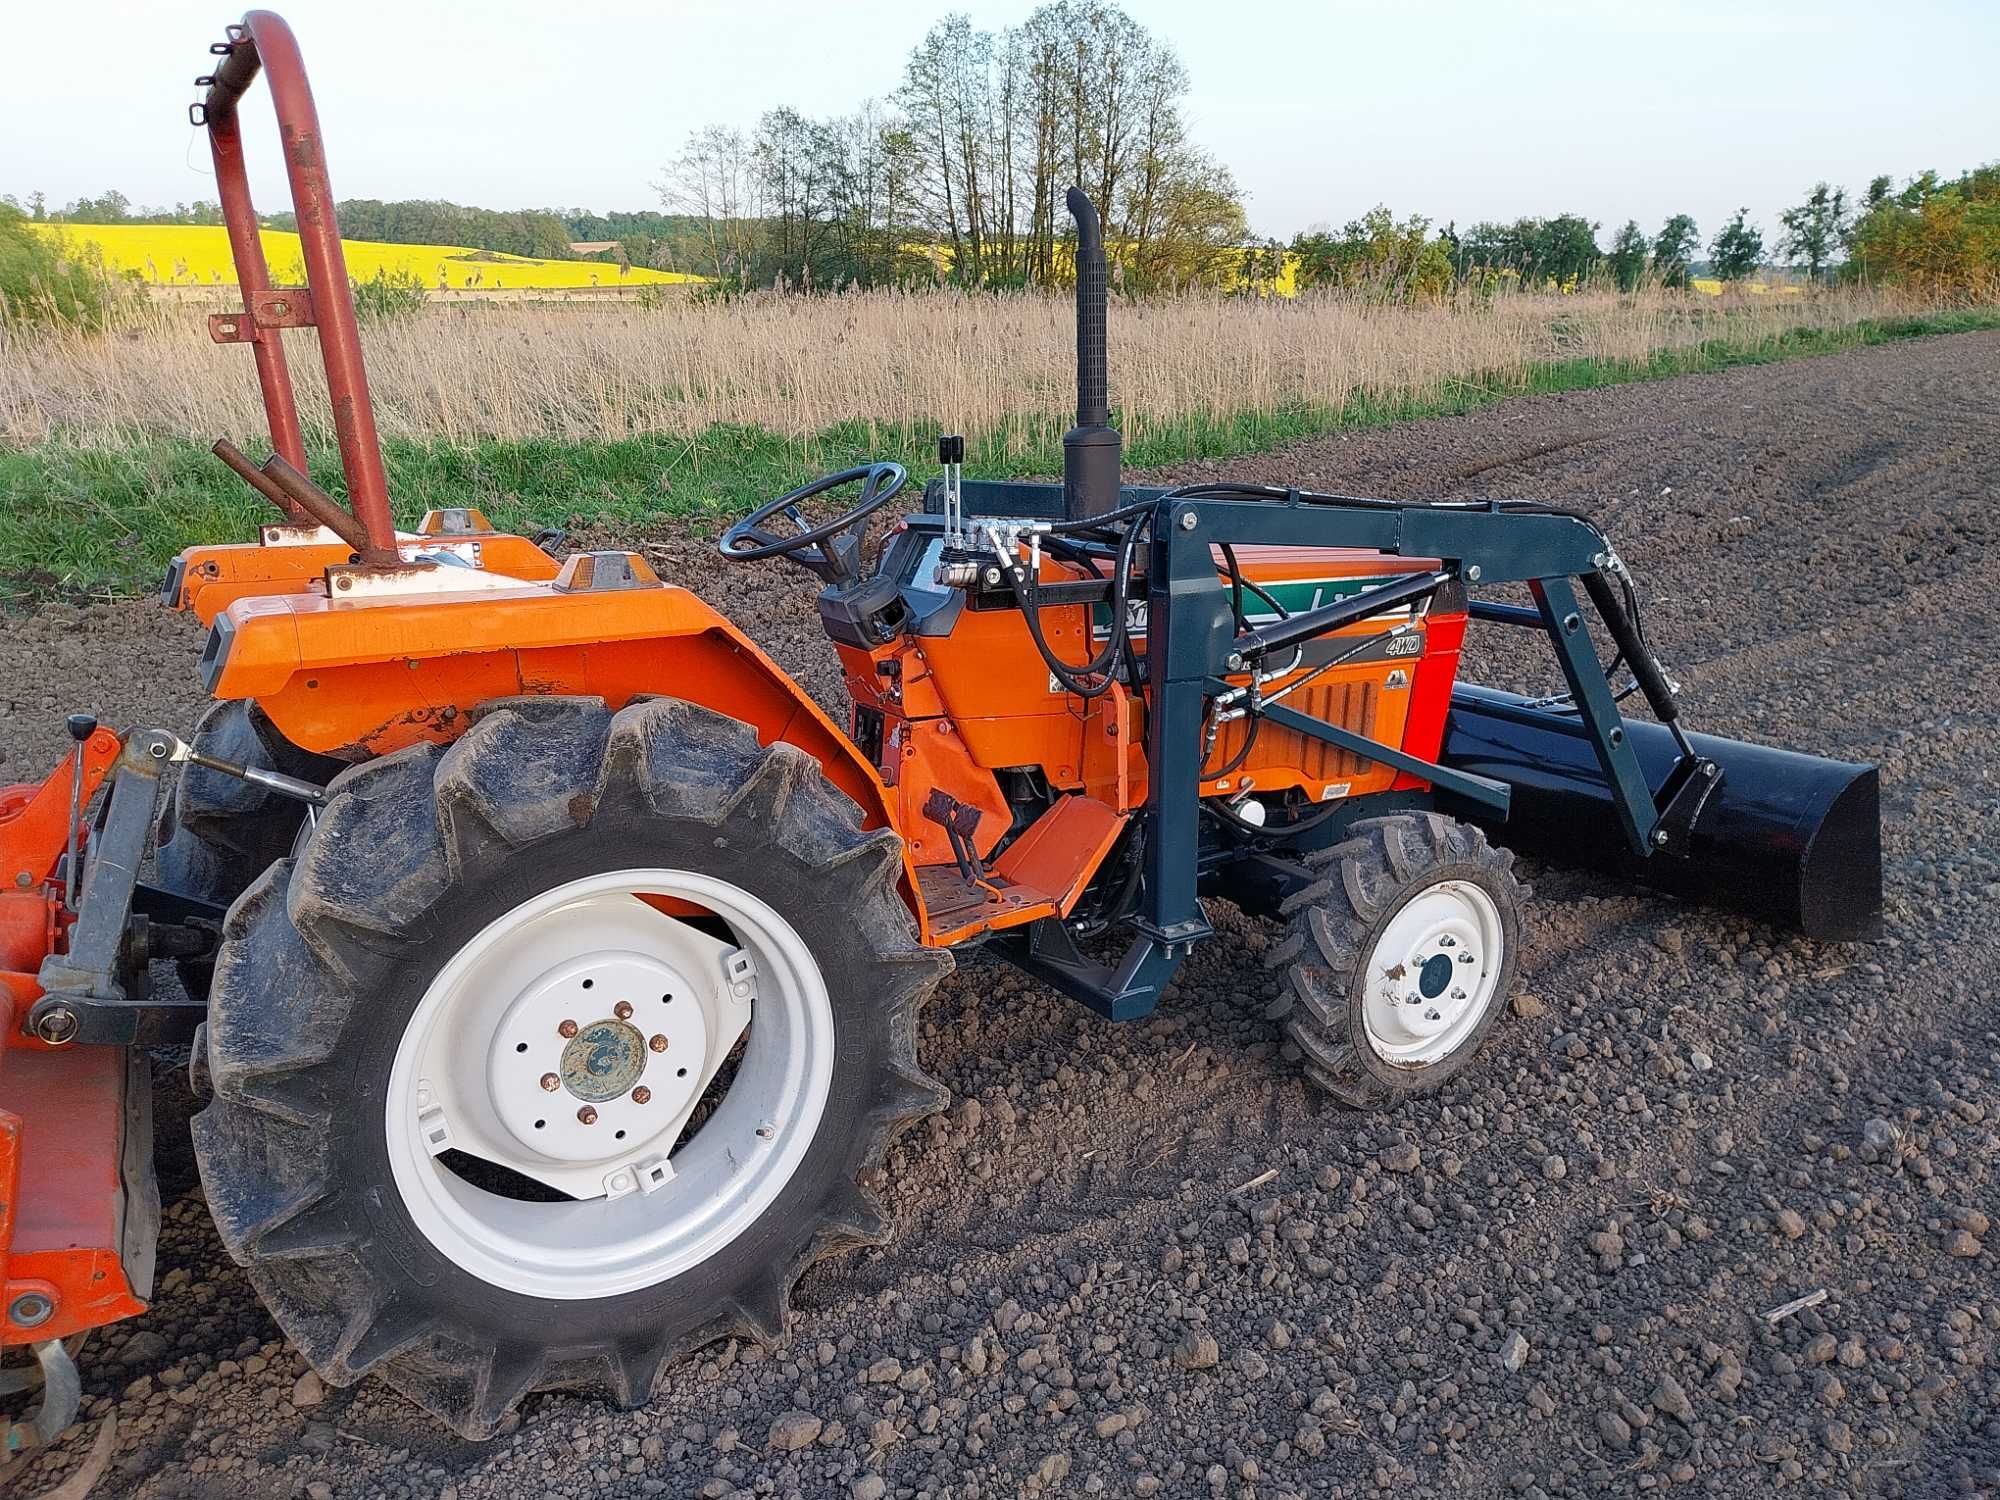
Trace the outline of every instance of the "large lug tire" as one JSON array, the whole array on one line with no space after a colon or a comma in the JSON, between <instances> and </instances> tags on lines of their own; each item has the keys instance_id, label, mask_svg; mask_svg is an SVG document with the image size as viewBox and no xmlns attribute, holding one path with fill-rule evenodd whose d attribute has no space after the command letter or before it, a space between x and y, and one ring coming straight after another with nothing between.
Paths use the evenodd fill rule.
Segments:
<instances>
[{"instance_id":1,"label":"large lug tire","mask_svg":"<svg viewBox=\"0 0 2000 1500\"><path fill-rule=\"evenodd\" d=\"M1489 846L1481 831L1437 814L1422 812L1357 821L1344 842L1308 857L1320 878L1282 903L1288 933L1267 955L1267 966L1283 972L1286 1036L1300 1051L1308 1077L1342 1105L1358 1109L1387 1109L1412 1094L1435 1089L1470 1064L1495 1027L1512 993L1527 889L1512 875L1512 853Z\"/></svg>"},{"instance_id":2,"label":"large lug tire","mask_svg":"<svg viewBox=\"0 0 2000 1500\"><path fill-rule=\"evenodd\" d=\"M286 1333L326 1378L342 1385L372 1371L468 1437L485 1437L526 1392L556 1385L601 1385L623 1405L646 1401L663 1366L715 1338L780 1339L791 1286L813 1261L844 1247L883 1242L888 1225L865 1180L898 1132L945 1102L915 1058L915 1014L951 960L920 945L900 887L902 845L891 830L861 831L859 813L799 748L759 745L750 727L685 702L652 699L612 713L598 700L536 699L489 705L451 747L417 746L345 772L299 854L271 865L229 913L207 1026L215 1099L193 1124L206 1195L223 1238ZM422 1150L434 1080L411 1090L411 1069L458 1069L494 1079L484 1127L467 1104L454 1126L473 1134L547 1099L548 1123L575 1136L571 1050L525 1091L504 1085L520 1043L504 1028L528 1013L536 1049L558 1030L518 1007L540 1003L536 965L572 988L591 963L638 961L625 951L534 953L533 943L585 943L576 917L610 910L680 945L723 942L687 933L705 924L759 957L759 984L718 1105L711 1094L672 1150L673 1176L654 1191L573 1199L493 1181ZM710 916L687 924L622 895L589 895L624 871L658 881L643 890L702 897ZM765 1110L746 1078L793 1078L752 1140L724 1135ZM703 1055L685 1038L635 1053L646 1070ZM481 1020L482 994L522 988L503 1022ZM638 1090L602 1102L605 1128L630 1115ZM582 1009L583 1040L615 1025ZM505 1225L490 1245L476 1242L487 1222Z\"/></svg>"},{"instance_id":3,"label":"large lug tire","mask_svg":"<svg viewBox=\"0 0 2000 1500\"><path fill-rule=\"evenodd\" d=\"M303 804L217 771L190 764L185 768L160 819L156 837L156 869L161 886L226 908L272 863L290 852L306 817ZM287 742L253 701L229 700L212 703L198 724L191 741L193 749L219 759L325 783L342 768L341 762L299 749ZM183 986L192 998L204 998L211 982L212 963L187 959L176 964Z\"/></svg>"}]
</instances>

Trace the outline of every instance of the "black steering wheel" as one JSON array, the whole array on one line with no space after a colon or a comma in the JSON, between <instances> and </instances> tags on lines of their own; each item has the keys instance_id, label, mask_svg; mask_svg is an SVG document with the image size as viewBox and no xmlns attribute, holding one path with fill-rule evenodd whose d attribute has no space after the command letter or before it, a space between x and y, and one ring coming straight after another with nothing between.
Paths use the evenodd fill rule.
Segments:
<instances>
[{"instance_id":1,"label":"black steering wheel","mask_svg":"<svg viewBox=\"0 0 2000 1500\"><path fill-rule=\"evenodd\" d=\"M831 473L769 501L728 528L719 539L719 553L730 561L745 562L781 556L789 558L832 584L850 583L860 576L856 563L859 524L898 495L908 478L904 466L886 460ZM819 526L809 526L797 510L800 503L858 481L863 486L860 496L851 508ZM798 529L794 535L776 535L765 529L765 523L782 514Z\"/></svg>"}]
</instances>

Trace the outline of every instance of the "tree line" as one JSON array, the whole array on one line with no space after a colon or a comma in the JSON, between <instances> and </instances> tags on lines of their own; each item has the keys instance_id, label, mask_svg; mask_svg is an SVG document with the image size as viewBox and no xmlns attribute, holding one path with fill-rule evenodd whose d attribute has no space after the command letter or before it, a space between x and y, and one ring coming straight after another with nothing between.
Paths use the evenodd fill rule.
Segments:
<instances>
[{"instance_id":1,"label":"tree line","mask_svg":"<svg viewBox=\"0 0 2000 1500\"><path fill-rule=\"evenodd\" d=\"M1822 180L1778 216L1781 232L1770 246L1745 207L1724 222L1704 246L1696 220L1684 212L1669 216L1650 234L1630 219L1601 247L1599 223L1574 213L1477 224L1461 232L1453 222L1435 230L1421 214L1400 219L1380 205L1338 230L1320 226L1300 233L1287 245L1268 240L1246 252L1244 279L1259 290L1274 285L1288 265L1299 290L1331 286L1406 301L1435 300L1463 286L1491 288L1504 280L1525 288L1571 290L1587 286L1685 288L1701 274L1727 284L1745 281L1770 262L1791 269L1813 284L1842 278L1908 285L1928 296L1967 299L2000 293L2000 165L1987 165L1948 180L1930 170L1908 178L1899 190L1888 174L1873 179L1857 204L1840 188Z\"/></svg>"}]
</instances>

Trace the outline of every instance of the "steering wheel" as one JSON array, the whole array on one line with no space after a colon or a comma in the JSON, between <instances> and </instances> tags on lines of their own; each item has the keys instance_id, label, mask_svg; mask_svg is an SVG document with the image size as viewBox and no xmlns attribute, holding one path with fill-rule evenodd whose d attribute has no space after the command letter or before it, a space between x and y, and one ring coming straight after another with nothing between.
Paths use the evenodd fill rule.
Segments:
<instances>
[{"instance_id":1,"label":"steering wheel","mask_svg":"<svg viewBox=\"0 0 2000 1500\"><path fill-rule=\"evenodd\" d=\"M832 584L850 582L860 575L855 560L859 537L840 538L900 493L908 477L903 465L887 461L862 465L833 473L772 499L729 527L718 540L719 553L729 561L744 562L780 556L790 558ZM848 510L819 526L808 526L797 507L803 502L858 481L863 486L859 498ZM794 535L777 535L764 528L767 522L782 514L798 529Z\"/></svg>"}]
</instances>

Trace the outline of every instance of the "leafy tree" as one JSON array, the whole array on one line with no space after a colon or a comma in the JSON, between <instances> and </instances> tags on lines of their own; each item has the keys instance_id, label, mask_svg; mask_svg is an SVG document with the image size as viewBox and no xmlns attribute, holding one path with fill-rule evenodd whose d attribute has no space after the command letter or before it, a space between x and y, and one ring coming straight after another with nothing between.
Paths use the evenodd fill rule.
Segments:
<instances>
[{"instance_id":1,"label":"leafy tree","mask_svg":"<svg viewBox=\"0 0 2000 1500\"><path fill-rule=\"evenodd\" d=\"M1909 180L1899 198L1901 205L1907 208L1918 209L1940 188L1939 174L1934 170L1927 169Z\"/></svg>"},{"instance_id":2,"label":"leafy tree","mask_svg":"<svg viewBox=\"0 0 2000 1500\"><path fill-rule=\"evenodd\" d=\"M1696 222L1689 214L1675 214L1666 221L1653 243L1653 269L1661 284L1668 287L1684 289L1689 285L1690 266L1699 242Z\"/></svg>"},{"instance_id":3,"label":"leafy tree","mask_svg":"<svg viewBox=\"0 0 2000 1500\"><path fill-rule=\"evenodd\" d=\"M1861 211L1864 215L1873 211L1887 203L1893 195L1893 183L1890 174L1881 174L1871 179L1864 195Z\"/></svg>"},{"instance_id":4,"label":"leafy tree","mask_svg":"<svg viewBox=\"0 0 2000 1500\"><path fill-rule=\"evenodd\" d=\"M1958 302L1990 301L2000 296L2000 162L1979 167L1950 182L1936 181L1934 174L1912 204L1909 193L1881 199L1853 226L1848 274L1905 287L1932 300Z\"/></svg>"},{"instance_id":5,"label":"leafy tree","mask_svg":"<svg viewBox=\"0 0 2000 1500\"><path fill-rule=\"evenodd\" d=\"M1785 233L1778 248L1789 264L1805 267L1809 280L1817 282L1831 265L1835 253L1844 242L1849 230L1849 212L1845 192L1822 181L1815 186L1804 202L1783 212L1781 218Z\"/></svg>"},{"instance_id":6,"label":"leafy tree","mask_svg":"<svg viewBox=\"0 0 2000 1500\"><path fill-rule=\"evenodd\" d=\"M1716 236L1709 248L1710 263L1717 277L1726 283L1741 282L1757 269L1763 253L1763 238L1761 232L1748 223L1746 207L1740 209Z\"/></svg>"},{"instance_id":7,"label":"leafy tree","mask_svg":"<svg viewBox=\"0 0 2000 1500\"><path fill-rule=\"evenodd\" d=\"M1611 273L1621 291L1629 292L1637 289L1645 274L1649 250L1648 240L1635 220L1628 220L1615 237L1607 262Z\"/></svg>"}]
</instances>

